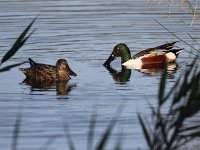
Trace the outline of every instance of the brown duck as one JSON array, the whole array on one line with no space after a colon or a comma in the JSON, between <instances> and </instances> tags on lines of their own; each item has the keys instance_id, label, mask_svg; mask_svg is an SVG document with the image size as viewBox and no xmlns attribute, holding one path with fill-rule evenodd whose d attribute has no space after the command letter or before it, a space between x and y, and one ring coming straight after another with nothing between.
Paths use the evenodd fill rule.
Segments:
<instances>
[{"instance_id":1,"label":"brown duck","mask_svg":"<svg viewBox=\"0 0 200 150\"><path fill-rule=\"evenodd\" d=\"M41 81L66 81L70 80L70 76L77 76L77 74L71 70L66 60L64 59L60 59L56 62L56 66L45 64L37 63L30 58L27 60L29 60L30 68L20 68L20 69L25 75L27 79Z\"/></svg>"}]
</instances>

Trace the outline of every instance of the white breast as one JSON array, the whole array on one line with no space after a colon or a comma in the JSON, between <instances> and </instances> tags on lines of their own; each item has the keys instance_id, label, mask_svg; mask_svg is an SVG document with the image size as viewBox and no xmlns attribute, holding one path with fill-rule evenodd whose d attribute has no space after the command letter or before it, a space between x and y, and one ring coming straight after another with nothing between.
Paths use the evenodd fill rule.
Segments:
<instances>
[{"instance_id":1,"label":"white breast","mask_svg":"<svg viewBox=\"0 0 200 150\"><path fill-rule=\"evenodd\" d=\"M142 65L142 61L141 60L143 57L136 59L131 59L124 63L122 65L129 69L141 69Z\"/></svg>"}]
</instances>

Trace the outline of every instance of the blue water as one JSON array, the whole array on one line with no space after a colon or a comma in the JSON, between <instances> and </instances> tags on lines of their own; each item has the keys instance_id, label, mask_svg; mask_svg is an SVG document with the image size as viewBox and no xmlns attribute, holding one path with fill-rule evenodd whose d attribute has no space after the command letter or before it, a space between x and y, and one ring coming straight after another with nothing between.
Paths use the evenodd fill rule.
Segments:
<instances>
[{"instance_id":1,"label":"blue water","mask_svg":"<svg viewBox=\"0 0 200 150\"><path fill-rule=\"evenodd\" d=\"M150 116L149 102L156 107L157 101L158 85L160 81L160 75L163 70L131 70L130 78L123 82L116 81L106 68L102 65L112 51L114 46L118 43L124 42L130 47L132 54L144 49L152 47L168 42L176 41L177 39L158 24L155 19L159 21L186 41L192 43L191 38L186 34L189 33L196 38L200 38L197 30L199 30L199 22L194 22L193 26L189 28L192 18L184 10L178 7L171 9L169 14L169 7L165 4L155 5L151 5L144 1L134 0L128 0L124 1L114 0L110 1L104 0L70 0L66 1L62 0L46 0L24 1L20 0L4 1L0 1L0 59L5 54L25 27L30 23L35 16L39 14L37 19L32 28L36 28L36 31L18 53L2 66L24 61L29 57L40 63L55 64L58 59L62 58L67 59L70 66L79 76L73 78L64 86L70 91L62 95L58 95L58 90L55 85L50 87L42 88L35 88L22 83L25 77L18 69L18 67L6 72L0 73L0 147L5 150L10 149L16 116L17 112L21 112L22 117L17 147L19 149L40 149L51 136L53 140L49 145L49 149L61 150L68 149L63 124L69 125L72 138L77 149L86 149L89 123L92 115L96 110L97 114L97 124L95 130L94 148L104 131L115 114L119 105L123 105L124 109L120 116L116 126L109 141L107 149L112 149L114 146L120 133L124 133L123 149L130 149L147 148L137 116L138 111L143 116ZM186 52L178 57L176 70L169 72L167 83L167 90L169 90L179 75L183 73L187 64L189 64L191 55ZM120 72L120 60L118 59L111 65ZM188 46L181 42L176 45L191 50ZM27 63L19 67L28 67Z\"/></svg>"}]
</instances>

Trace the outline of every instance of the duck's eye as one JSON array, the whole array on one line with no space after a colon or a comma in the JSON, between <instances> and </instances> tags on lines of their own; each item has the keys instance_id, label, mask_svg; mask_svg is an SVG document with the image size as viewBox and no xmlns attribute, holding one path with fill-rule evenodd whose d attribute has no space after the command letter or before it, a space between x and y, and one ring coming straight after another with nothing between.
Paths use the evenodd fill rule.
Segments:
<instances>
[{"instance_id":1,"label":"duck's eye","mask_svg":"<svg viewBox=\"0 0 200 150\"><path fill-rule=\"evenodd\" d=\"M118 46L117 50L118 54L120 52L120 48Z\"/></svg>"}]
</instances>

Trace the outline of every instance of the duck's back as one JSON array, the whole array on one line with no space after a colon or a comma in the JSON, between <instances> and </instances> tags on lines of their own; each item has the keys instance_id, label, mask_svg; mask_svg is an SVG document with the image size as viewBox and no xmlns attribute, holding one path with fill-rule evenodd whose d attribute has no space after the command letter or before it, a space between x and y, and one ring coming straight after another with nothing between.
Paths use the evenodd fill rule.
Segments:
<instances>
[{"instance_id":1,"label":"duck's back","mask_svg":"<svg viewBox=\"0 0 200 150\"><path fill-rule=\"evenodd\" d=\"M33 61L33 60L29 58L30 68L21 68L20 70L25 74L28 79L37 80L43 80L41 81L48 80L55 80L57 79L56 72L56 67L51 65L37 63Z\"/></svg>"},{"instance_id":2,"label":"duck's back","mask_svg":"<svg viewBox=\"0 0 200 150\"><path fill-rule=\"evenodd\" d=\"M132 57L134 59L136 59L145 55L153 56L166 54L168 52L174 48L174 44L177 42L170 42L172 43L167 43L156 47L150 48L147 49L140 52L139 52Z\"/></svg>"}]
</instances>

